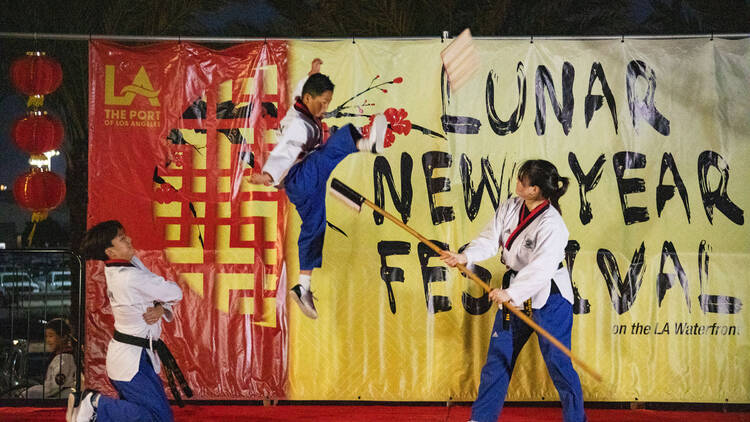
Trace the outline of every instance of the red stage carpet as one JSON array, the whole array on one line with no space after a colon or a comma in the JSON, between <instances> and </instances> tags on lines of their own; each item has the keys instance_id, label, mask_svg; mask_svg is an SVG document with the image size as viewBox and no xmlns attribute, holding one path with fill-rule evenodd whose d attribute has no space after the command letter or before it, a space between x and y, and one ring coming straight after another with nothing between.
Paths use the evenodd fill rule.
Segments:
<instances>
[{"instance_id":1,"label":"red stage carpet","mask_svg":"<svg viewBox=\"0 0 750 422\"><path fill-rule=\"evenodd\" d=\"M173 407L176 421L266 421L270 422L285 421L347 421L380 422L414 421L421 422L466 422L470 414L469 406L384 406L380 405L362 406L349 405L331 406L305 405L253 406L189 405L184 408ZM645 421L672 422L698 421L703 422L750 422L750 412L686 411L611 409L587 409L587 414L590 422L641 422ZM41 421L48 422L64 420L64 410L59 408L0 407L0 421ZM562 421L560 408L538 407L506 407L503 413L502 422Z\"/></svg>"}]
</instances>

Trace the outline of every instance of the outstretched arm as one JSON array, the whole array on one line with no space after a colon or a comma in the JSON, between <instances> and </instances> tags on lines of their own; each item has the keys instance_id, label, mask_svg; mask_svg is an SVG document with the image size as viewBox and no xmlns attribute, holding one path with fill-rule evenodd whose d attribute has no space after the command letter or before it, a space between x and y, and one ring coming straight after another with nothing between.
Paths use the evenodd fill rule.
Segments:
<instances>
[{"instance_id":1,"label":"outstretched arm","mask_svg":"<svg viewBox=\"0 0 750 422\"><path fill-rule=\"evenodd\" d=\"M450 251L443 251L440 258L449 266L454 267L459 264L464 265L470 265L496 255L499 249L499 241L503 227L502 218L504 211L507 206L507 200L496 212L492 219L486 225L478 237L471 241L462 253L458 253Z\"/></svg>"},{"instance_id":2,"label":"outstretched arm","mask_svg":"<svg viewBox=\"0 0 750 422\"><path fill-rule=\"evenodd\" d=\"M311 69L307 76L310 76L314 74L319 73L320 73L320 69L323 62L320 58L314 58L311 64Z\"/></svg>"},{"instance_id":3,"label":"outstretched arm","mask_svg":"<svg viewBox=\"0 0 750 422\"><path fill-rule=\"evenodd\" d=\"M292 94L293 101L297 97L302 97L302 92L304 85L310 76L317 73L320 73L321 66L323 62L320 58L316 58L312 61L310 70L307 75L300 80L295 87Z\"/></svg>"}]
</instances>

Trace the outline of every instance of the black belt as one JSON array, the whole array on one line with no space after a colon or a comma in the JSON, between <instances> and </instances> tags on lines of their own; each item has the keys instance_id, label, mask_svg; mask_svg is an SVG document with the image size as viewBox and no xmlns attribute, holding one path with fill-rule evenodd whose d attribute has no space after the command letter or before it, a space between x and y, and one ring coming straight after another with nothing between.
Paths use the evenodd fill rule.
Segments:
<instances>
[{"instance_id":1,"label":"black belt","mask_svg":"<svg viewBox=\"0 0 750 422\"><path fill-rule=\"evenodd\" d=\"M509 287L511 278L517 274L516 270L508 269L503 277L502 284L502 288L506 289ZM510 327L510 316L511 312L505 305L502 310L503 314L503 329L507 331ZM532 300L529 299L523 302L523 311L527 316L531 318L533 313L532 306ZM551 283L550 296L556 294L561 294L556 284L552 278ZM562 262L558 264L558 269L564 268Z\"/></svg>"},{"instance_id":2,"label":"black belt","mask_svg":"<svg viewBox=\"0 0 750 422\"><path fill-rule=\"evenodd\" d=\"M152 344L160 359L165 370L166 375L169 387L179 407L184 407L180 393L175 383L175 376L185 396L189 398L193 396L193 393L182 373L176 361L164 342L160 339L154 341L144 338L124 334L115 330L113 338L117 341L123 343L141 347L148 350Z\"/></svg>"}]
</instances>

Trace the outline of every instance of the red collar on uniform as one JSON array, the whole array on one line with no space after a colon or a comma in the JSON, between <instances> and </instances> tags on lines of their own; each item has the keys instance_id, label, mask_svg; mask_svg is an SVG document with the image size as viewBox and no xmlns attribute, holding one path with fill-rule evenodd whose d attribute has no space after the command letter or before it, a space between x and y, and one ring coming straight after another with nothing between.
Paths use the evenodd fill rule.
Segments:
<instances>
[{"instance_id":1,"label":"red collar on uniform","mask_svg":"<svg viewBox=\"0 0 750 422\"><path fill-rule=\"evenodd\" d=\"M323 128L321 119L316 117L310 112L308 108L302 101L300 97L297 97L294 106L295 109L310 119L320 128L321 132Z\"/></svg>"},{"instance_id":2,"label":"red collar on uniform","mask_svg":"<svg viewBox=\"0 0 750 422\"><path fill-rule=\"evenodd\" d=\"M132 267L134 266L130 261L121 259L110 259L112 260L108 260L104 261L106 267Z\"/></svg>"},{"instance_id":3,"label":"red collar on uniform","mask_svg":"<svg viewBox=\"0 0 750 422\"><path fill-rule=\"evenodd\" d=\"M546 210L549 208L550 204L548 200L546 200L531 211L529 211L524 201L519 211L518 224L506 241L505 245L505 249L510 249L513 243L523 230L527 227L539 216Z\"/></svg>"}]
</instances>

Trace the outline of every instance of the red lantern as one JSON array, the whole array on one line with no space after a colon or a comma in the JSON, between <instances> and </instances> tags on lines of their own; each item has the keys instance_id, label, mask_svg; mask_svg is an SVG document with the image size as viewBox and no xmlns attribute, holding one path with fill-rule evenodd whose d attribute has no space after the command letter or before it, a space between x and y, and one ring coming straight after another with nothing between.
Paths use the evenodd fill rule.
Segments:
<instances>
[{"instance_id":1,"label":"red lantern","mask_svg":"<svg viewBox=\"0 0 750 422\"><path fill-rule=\"evenodd\" d=\"M15 121L11 129L11 137L20 149L33 155L40 154L59 148L62 142L64 131L61 121L55 117L39 111L31 111L26 116Z\"/></svg>"},{"instance_id":2,"label":"red lantern","mask_svg":"<svg viewBox=\"0 0 750 422\"><path fill-rule=\"evenodd\" d=\"M60 85L62 81L62 69L60 63L56 60L47 56L42 52L27 52L25 56L14 61L11 66L10 71L11 80L13 84L19 91L28 96L34 96L45 95L55 91Z\"/></svg>"},{"instance_id":3,"label":"red lantern","mask_svg":"<svg viewBox=\"0 0 750 422\"><path fill-rule=\"evenodd\" d=\"M14 182L13 191L16 202L23 208L33 211L34 215L31 221L39 221L43 220L48 212L61 204L65 197L66 192L66 188L64 180L54 172L44 170L34 167L22 175Z\"/></svg>"}]
</instances>

